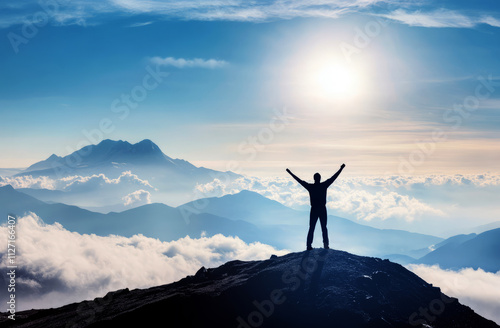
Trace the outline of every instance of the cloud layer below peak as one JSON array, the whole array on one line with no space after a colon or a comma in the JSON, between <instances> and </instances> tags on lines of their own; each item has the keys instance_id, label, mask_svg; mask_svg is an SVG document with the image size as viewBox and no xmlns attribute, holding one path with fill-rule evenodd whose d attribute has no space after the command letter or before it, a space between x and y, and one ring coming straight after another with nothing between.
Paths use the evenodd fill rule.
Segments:
<instances>
[{"instance_id":1,"label":"cloud layer below peak","mask_svg":"<svg viewBox=\"0 0 500 328\"><path fill-rule=\"evenodd\" d=\"M215 267L231 260L249 260L268 259L272 254L283 255L288 251L277 250L270 246L256 242L249 245L237 237L227 237L219 234L209 237L192 238L188 236L175 241L165 242L139 235L130 237L86 235L68 231L58 223L47 225L35 213L18 219L17 226L17 234L22 237L17 244L19 251L18 262L19 272L17 276L19 288L17 292L18 297L23 300L20 309L56 307L72 302L103 296L109 291L125 288L144 288L169 283L193 274L202 266ZM7 226L0 226L0 238L7 240ZM1 294L0 301L4 302L6 294ZM3 248L0 252L0 257L6 256ZM0 284L5 285L6 281L2 276ZM5 260L0 267L5 271Z\"/></svg>"},{"instance_id":2,"label":"cloud layer below peak","mask_svg":"<svg viewBox=\"0 0 500 328\"><path fill-rule=\"evenodd\" d=\"M459 271L443 270L437 266L415 265L410 265L408 268L427 282L440 287L447 296L458 298L459 302L469 306L479 314L491 320L494 320L498 325L500 322L500 312L498 311L500 303L500 272L494 273L486 272L480 269L465 268Z\"/></svg>"}]
</instances>

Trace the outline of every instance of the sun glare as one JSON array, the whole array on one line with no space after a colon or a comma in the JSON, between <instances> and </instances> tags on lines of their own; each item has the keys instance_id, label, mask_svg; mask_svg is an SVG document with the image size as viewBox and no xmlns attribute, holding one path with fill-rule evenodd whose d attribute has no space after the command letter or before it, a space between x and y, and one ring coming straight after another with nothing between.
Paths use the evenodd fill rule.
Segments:
<instances>
[{"instance_id":1,"label":"sun glare","mask_svg":"<svg viewBox=\"0 0 500 328\"><path fill-rule=\"evenodd\" d=\"M333 99L344 100L351 99L355 96L360 93L361 85L359 76L357 72L349 66L332 63L325 64L319 65L311 72L311 86L315 95L327 99Z\"/></svg>"}]
</instances>

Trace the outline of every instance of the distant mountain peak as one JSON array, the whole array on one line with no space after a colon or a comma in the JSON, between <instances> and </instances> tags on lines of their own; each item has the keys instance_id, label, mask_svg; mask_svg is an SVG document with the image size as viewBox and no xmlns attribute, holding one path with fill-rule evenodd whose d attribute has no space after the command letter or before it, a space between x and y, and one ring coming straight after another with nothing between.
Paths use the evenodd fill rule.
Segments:
<instances>
[{"instance_id":1,"label":"distant mountain peak","mask_svg":"<svg viewBox=\"0 0 500 328\"><path fill-rule=\"evenodd\" d=\"M57 166L61 165L62 157L55 155L57 154L53 154L45 160L36 163L27 168L25 171L34 171L38 170L51 169Z\"/></svg>"},{"instance_id":2,"label":"distant mountain peak","mask_svg":"<svg viewBox=\"0 0 500 328\"><path fill-rule=\"evenodd\" d=\"M111 165L114 163L120 163L146 165L164 165L171 166L175 165L174 161L162 152L160 148L150 139L145 139L133 145L127 141L106 139L95 145L86 146L64 157L61 157L54 154L44 161L38 162L29 167L25 172L48 170L71 163L77 162L80 167L92 167L100 165Z\"/></svg>"},{"instance_id":3,"label":"distant mountain peak","mask_svg":"<svg viewBox=\"0 0 500 328\"><path fill-rule=\"evenodd\" d=\"M164 155L160 148L152 141L149 139L145 139L132 145L129 141L117 140L117 141L109 139L105 139L96 145L91 145L87 147L93 147L92 151L97 150L101 150L99 149L117 152L128 152L132 153L141 152L156 152L160 153Z\"/></svg>"},{"instance_id":4,"label":"distant mountain peak","mask_svg":"<svg viewBox=\"0 0 500 328\"><path fill-rule=\"evenodd\" d=\"M131 146L134 148L140 151L149 152L147 151L156 152L162 152L158 146L152 141L148 139L145 139Z\"/></svg>"},{"instance_id":5,"label":"distant mountain peak","mask_svg":"<svg viewBox=\"0 0 500 328\"><path fill-rule=\"evenodd\" d=\"M157 147L157 146L154 142L149 139L143 139L143 140L137 143L138 144L144 144L151 145L155 147Z\"/></svg>"},{"instance_id":6,"label":"distant mountain peak","mask_svg":"<svg viewBox=\"0 0 500 328\"><path fill-rule=\"evenodd\" d=\"M127 141L124 141L120 139L120 140L105 139L100 142L99 141L98 147L99 145L114 144L131 144Z\"/></svg>"},{"instance_id":7,"label":"distant mountain peak","mask_svg":"<svg viewBox=\"0 0 500 328\"><path fill-rule=\"evenodd\" d=\"M94 145L88 145L64 157L60 157L54 154L44 161L37 162L15 176L31 175L33 177L46 176L58 178L77 175L87 175L104 174L108 177L116 178L126 171L130 171L144 179L154 179L158 188L165 190L191 189L197 184L210 183L220 172L202 167L198 167L185 160L171 158L164 153L159 146L149 139L144 139L139 142L132 144L128 141L120 140L105 139ZM233 179L241 176L232 172L225 172L229 178Z\"/></svg>"},{"instance_id":8,"label":"distant mountain peak","mask_svg":"<svg viewBox=\"0 0 500 328\"><path fill-rule=\"evenodd\" d=\"M118 162L117 163L141 164L158 165L169 165L173 164L172 160L166 155L162 151L155 143L148 139L145 139L137 143L132 144L127 141L120 140L116 141L109 139L101 141L98 145L93 146L88 155L82 157L85 164L93 165L97 164Z\"/></svg>"},{"instance_id":9,"label":"distant mountain peak","mask_svg":"<svg viewBox=\"0 0 500 328\"><path fill-rule=\"evenodd\" d=\"M55 155L57 154L53 154L46 160L58 160L62 158L62 157Z\"/></svg>"},{"instance_id":10,"label":"distant mountain peak","mask_svg":"<svg viewBox=\"0 0 500 328\"><path fill-rule=\"evenodd\" d=\"M3 191L8 192L6 191L11 191L16 190L11 186L13 185L8 184L4 186L0 186L0 190Z\"/></svg>"}]
</instances>

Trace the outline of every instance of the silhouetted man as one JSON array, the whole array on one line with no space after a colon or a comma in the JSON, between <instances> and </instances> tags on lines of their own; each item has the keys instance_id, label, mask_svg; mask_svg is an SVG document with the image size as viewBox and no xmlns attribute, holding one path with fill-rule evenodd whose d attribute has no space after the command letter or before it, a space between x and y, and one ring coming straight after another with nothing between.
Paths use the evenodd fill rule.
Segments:
<instances>
[{"instance_id":1,"label":"silhouetted man","mask_svg":"<svg viewBox=\"0 0 500 328\"><path fill-rule=\"evenodd\" d=\"M346 164L342 164L339 170L330 178L324 182L320 182L321 178L319 173L314 173L314 179L315 183L313 185L302 180L295 175L287 168L286 171L300 184L306 189L308 190L310 197L310 201L311 207L309 229L307 237L307 250L312 250L312 245L315 227L319 217L322 230L323 241L325 249L329 249L329 243L327 227L327 214L326 205L327 189L336 179L340 175Z\"/></svg>"}]
</instances>

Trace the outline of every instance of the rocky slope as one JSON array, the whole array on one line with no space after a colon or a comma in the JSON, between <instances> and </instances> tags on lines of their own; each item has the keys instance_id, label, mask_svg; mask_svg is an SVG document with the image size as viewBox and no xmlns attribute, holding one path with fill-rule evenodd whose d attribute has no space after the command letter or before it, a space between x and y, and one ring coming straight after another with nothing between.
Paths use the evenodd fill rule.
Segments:
<instances>
[{"instance_id":1,"label":"rocky slope","mask_svg":"<svg viewBox=\"0 0 500 328\"><path fill-rule=\"evenodd\" d=\"M17 314L16 326L21 327L229 327L237 328L260 327L444 327L499 327L494 323L483 318L467 307L441 293L440 289L427 283L400 265L382 259L357 256L341 251L316 249L308 252L293 253L263 261L232 261L214 269L201 268L194 276L189 276L175 283L141 290L122 290L108 293L105 297L53 309L24 311ZM2 315L0 326L14 326Z\"/></svg>"}]
</instances>

